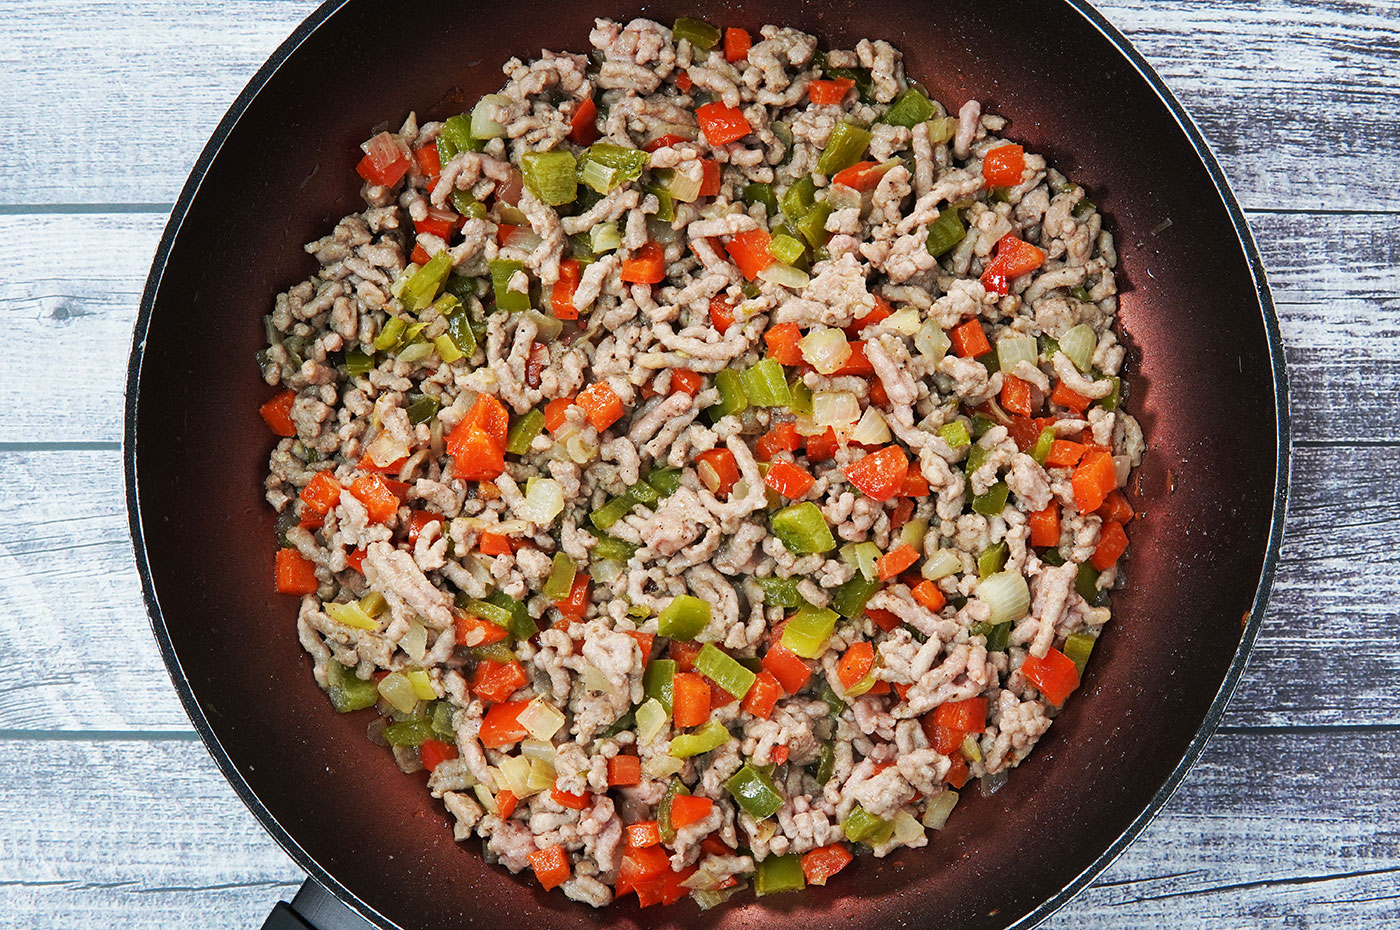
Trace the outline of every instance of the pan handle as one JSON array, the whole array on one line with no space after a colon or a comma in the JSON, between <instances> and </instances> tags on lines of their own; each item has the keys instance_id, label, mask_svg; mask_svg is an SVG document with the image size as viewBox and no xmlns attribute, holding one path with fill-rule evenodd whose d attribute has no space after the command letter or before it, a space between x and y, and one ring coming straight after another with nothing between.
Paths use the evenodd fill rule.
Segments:
<instances>
[{"instance_id":1,"label":"pan handle","mask_svg":"<svg viewBox=\"0 0 1400 930\"><path fill-rule=\"evenodd\" d=\"M313 878L308 877L290 903L278 901L262 926L261 930L373 930L372 925L365 920Z\"/></svg>"}]
</instances>

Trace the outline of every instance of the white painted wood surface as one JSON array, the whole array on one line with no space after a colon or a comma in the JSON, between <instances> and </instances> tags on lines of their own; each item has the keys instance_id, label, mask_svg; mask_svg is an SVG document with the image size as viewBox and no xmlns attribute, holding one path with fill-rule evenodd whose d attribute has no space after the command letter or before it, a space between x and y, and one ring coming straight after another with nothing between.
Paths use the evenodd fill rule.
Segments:
<instances>
[{"instance_id":1,"label":"white painted wood surface","mask_svg":"<svg viewBox=\"0 0 1400 930\"><path fill-rule=\"evenodd\" d=\"M246 79L314 4L311 0L238 0L231 2L0 0L0 309L11 338L0 380L7 415L0 422L0 928L257 927L272 901L294 892L300 873L236 800L189 729L150 638L130 554L120 483L120 388L136 303L167 210L205 139ZM1395 767L1400 658L1395 631L1400 591L1400 177L1400 2L1344 0L1111 0L1100 8L1136 42L1194 114L1233 179L1270 268L1292 375L1296 447L1294 489L1283 562L1257 652L1219 735L1162 815L1109 871L1047 924L1049 928L1220 927L1400 927L1400 776Z\"/></svg>"}]
</instances>

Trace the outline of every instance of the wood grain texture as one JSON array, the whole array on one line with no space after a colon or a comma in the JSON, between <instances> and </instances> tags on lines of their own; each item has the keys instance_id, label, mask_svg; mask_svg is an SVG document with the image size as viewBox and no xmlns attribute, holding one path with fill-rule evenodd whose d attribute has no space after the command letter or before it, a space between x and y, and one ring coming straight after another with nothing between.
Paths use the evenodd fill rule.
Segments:
<instances>
[{"instance_id":1,"label":"wood grain texture","mask_svg":"<svg viewBox=\"0 0 1400 930\"><path fill-rule=\"evenodd\" d=\"M208 135L247 79L317 0L0 1L0 256L0 307L13 335L0 383L9 408L0 426L0 927L257 927L275 898L291 896L302 875L242 807L190 730L151 639L127 539L118 450L124 365L137 303L166 212ZM1107 0L1098 6L1153 63L1205 132L1246 208L1270 272L1290 368L1296 450L1284 555L1260 641L1220 734L1159 818L1093 886L1045 925L1056 930L1123 930L1169 924L1185 927L1400 927L1400 782L1391 761L1400 724L1393 684L1400 675L1394 628L1400 593L1400 390L1400 160L1390 158L1400 117L1400 4L1393 0Z\"/></svg>"},{"instance_id":2,"label":"wood grain texture","mask_svg":"<svg viewBox=\"0 0 1400 930\"><path fill-rule=\"evenodd\" d=\"M165 220L164 215L133 213L32 214L0 216L0 253L8 258L7 274L0 278L0 303L12 324L17 346L0 375L0 390L33 392L43 403L23 406L0 422L0 442L119 442L127 347L145 277ZM1392 215L1251 214L1250 221L1268 267L1287 351L1295 435L1302 442L1400 442L1400 398L1391 387L1400 380L1400 242ZM55 264L55 255L65 255L61 270ZM69 246L77 240L85 246L75 252ZM252 313L246 325L262 325Z\"/></svg>"},{"instance_id":3,"label":"wood grain texture","mask_svg":"<svg viewBox=\"0 0 1400 930\"><path fill-rule=\"evenodd\" d=\"M0 626L0 731L179 731L189 728L151 638L132 559L119 484L120 460L116 450L0 452L0 468L13 492L0 501L0 615L10 618ZM1254 727L1347 725L1400 726L1392 684L1400 675L1400 651L1394 650L1393 604L1400 600L1400 485L1373 486L1373 476L1394 454L1390 448L1363 448L1343 457L1328 447L1298 449L1294 469L1295 490L1280 573L1254 656L1227 717L1229 725Z\"/></svg>"},{"instance_id":4,"label":"wood grain texture","mask_svg":"<svg viewBox=\"0 0 1400 930\"><path fill-rule=\"evenodd\" d=\"M0 136L13 141L0 152L0 203L172 203L211 130L255 70L316 3L311 0L280 0L180 3L143 3L10 0L5 6L7 44L0 52L0 70L9 72L7 92L0 100ZM1098 5L1104 14L1130 36L1190 110L1223 162L1245 206L1269 209L1400 210L1400 162L1375 155L1391 146L1400 113L1400 87L1392 79L1400 57L1394 39L1395 3L1310 0L1251 2L1113 0ZM84 127L84 132L52 134L52 124ZM45 101L45 122L33 119L35 100ZM54 48L84 49L82 56L54 56ZM23 155L36 146L46 152L43 159Z\"/></svg>"},{"instance_id":5,"label":"wood grain texture","mask_svg":"<svg viewBox=\"0 0 1400 930\"><path fill-rule=\"evenodd\" d=\"M1333 732L1316 734L1222 734L1214 742L1180 794L1100 881L1045 926L1059 930L1121 930L1172 920L1179 926L1251 928L1299 914L1326 915L1324 926L1393 927L1400 844L1391 813L1400 799L1400 777L1388 763L1389 735ZM0 767L11 774L0 801L0 912L13 927L257 927L273 900L293 892L300 874L225 785L198 742L97 740L0 740ZM1334 780L1315 768L1320 757L1355 776ZM1252 772L1248 786L1240 791L1240 771Z\"/></svg>"}]
</instances>

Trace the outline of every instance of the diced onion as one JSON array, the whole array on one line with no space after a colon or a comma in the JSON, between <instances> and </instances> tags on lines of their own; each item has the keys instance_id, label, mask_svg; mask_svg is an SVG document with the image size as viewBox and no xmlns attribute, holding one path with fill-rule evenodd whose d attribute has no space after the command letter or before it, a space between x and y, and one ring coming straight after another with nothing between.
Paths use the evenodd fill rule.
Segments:
<instances>
[{"instance_id":1,"label":"diced onion","mask_svg":"<svg viewBox=\"0 0 1400 930\"><path fill-rule=\"evenodd\" d=\"M525 798L538 791L532 792L527 785L531 767L530 760L517 756L510 756L502 759L493 773L498 786L510 791L518 798Z\"/></svg>"},{"instance_id":2,"label":"diced onion","mask_svg":"<svg viewBox=\"0 0 1400 930\"><path fill-rule=\"evenodd\" d=\"M410 624L409 629L400 640L398 646L415 662L422 662L426 654L427 638L426 628L416 620Z\"/></svg>"},{"instance_id":3,"label":"diced onion","mask_svg":"<svg viewBox=\"0 0 1400 930\"><path fill-rule=\"evenodd\" d=\"M518 226L500 243L502 247L525 253L532 253L544 240L528 226Z\"/></svg>"},{"instance_id":4,"label":"diced onion","mask_svg":"<svg viewBox=\"0 0 1400 930\"><path fill-rule=\"evenodd\" d=\"M505 127L491 117L491 109L495 106L510 105L510 98L499 94L489 94L482 97L472 111L470 132L475 139L486 139L503 137L506 133Z\"/></svg>"},{"instance_id":5,"label":"diced onion","mask_svg":"<svg viewBox=\"0 0 1400 930\"><path fill-rule=\"evenodd\" d=\"M405 674L408 679L418 700L427 701L435 700L438 696L437 692L427 671L423 669L413 669Z\"/></svg>"},{"instance_id":6,"label":"diced onion","mask_svg":"<svg viewBox=\"0 0 1400 930\"><path fill-rule=\"evenodd\" d=\"M970 763L976 763L982 761L982 754L978 743L974 735L969 733L964 738L960 750L965 760Z\"/></svg>"},{"instance_id":7,"label":"diced onion","mask_svg":"<svg viewBox=\"0 0 1400 930\"><path fill-rule=\"evenodd\" d=\"M356 601L348 604L336 603L323 603L324 612L332 619L341 624L357 629L379 632L379 624L364 611Z\"/></svg>"},{"instance_id":8,"label":"diced onion","mask_svg":"<svg viewBox=\"0 0 1400 930\"><path fill-rule=\"evenodd\" d=\"M1030 594L1025 578L1017 571L1002 571L989 576L979 583L976 590L977 596L990 607L991 615L987 622L993 625L1018 620L1025 616L1030 605Z\"/></svg>"},{"instance_id":9,"label":"diced onion","mask_svg":"<svg viewBox=\"0 0 1400 930\"><path fill-rule=\"evenodd\" d=\"M366 447L366 454L376 467L384 468L406 457L410 451L407 445L396 438L386 430L379 433Z\"/></svg>"},{"instance_id":10,"label":"diced onion","mask_svg":"<svg viewBox=\"0 0 1400 930\"><path fill-rule=\"evenodd\" d=\"M990 796L1000 790L1007 782L1009 778L1009 774L1007 770L1003 770L998 772L988 774L979 779L979 790L983 797Z\"/></svg>"},{"instance_id":11,"label":"diced onion","mask_svg":"<svg viewBox=\"0 0 1400 930\"><path fill-rule=\"evenodd\" d=\"M652 742L662 730L666 723L667 715L664 706L654 698L650 698L636 709L635 716L638 736L643 743Z\"/></svg>"},{"instance_id":12,"label":"diced onion","mask_svg":"<svg viewBox=\"0 0 1400 930\"><path fill-rule=\"evenodd\" d=\"M519 724L535 739L550 740L564 725L565 717L558 709L536 697L521 711L517 719Z\"/></svg>"},{"instance_id":13,"label":"diced onion","mask_svg":"<svg viewBox=\"0 0 1400 930\"><path fill-rule=\"evenodd\" d=\"M1073 327L1059 338L1059 348L1082 373L1089 370L1097 343L1097 336L1090 326L1081 323Z\"/></svg>"},{"instance_id":14,"label":"diced onion","mask_svg":"<svg viewBox=\"0 0 1400 930\"><path fill-rule=\"evenodd\" d=\"M557 752L551 741L529 738L521 741L520 748L522 755L531 760L543 760L552 763Z\"/></svg>"},{"instance_id":15,"label":"diced onion","mask_svg":"<svg viewBox=\"0 0 1400 930\"><path fill-rule=\"evenodd\" d=\"M536 310L531 309L524 312L524 317L535 324L541 342L551 342L559 336L563 328L563 322L554 317L543 314Z\"/></svg>"},{"instance_id":16,"label":"diced onion","mask_svg":"<svg viewBox=\"0 0 1400 930\"><path fill-rule=\"evenodd\" d=\"M717 890L722 882L716 877L714 873L701 869L695 872L688 878L681 882L681 886L692 890L707 891Z\"/></svg>"},{"instance_id":17,"label":"diced onion","mask_svg":"<svg viewBox=\"0 0 1400 930\"><path fill-rule=\"evenodd\" d=\"M621 246L622 240L619 225L615 222L609 222L594 226L590 233L591 247L594 253L600 253L615 250Z\"/></svg>"},{"instance_id":18,"label":"diced onion","mask_svg":"<svg viewBox=\"0 0 1400 930\"><path fill-rule=\"evenodd\" d=\"M915 307L907 307L890 316L883 322L884 326L895 330L906 336L913 336L919 332L922 326L921 316Z\"/></svg>"},{"instance_id":19,"label":"diced onion","mask_svg":"<svg viewBox=\"0 0 1400 930\"><path fill-rule=\"evenodd\" d=\"M551 762L541 759L532 759L530 765L530 769L526 781L526 787L532 793L536 793L551 787L556 779L556 770Z\"/></svg>"},{"instance_id":20,"label":"diced onion","mask_svg":"<svg viewBox=\"0 0 1400 930\"><path fill-rule=\"evenodd\" d=\"M398 360L408 364L412 364L427 358L435 349L434 343L425 341L412 344L399 351L396 356Z\"/></svg>"},{"instance_id":21,"label":"diced onion","mask_svg":"<svg viewBox=\"0 0 1400 930\"><path fill-rule=\"evenodd\" d=\"M813 394L813 421L819 428L832 427L844 430L857 422L861 415L860 404L855 394L842 391L820 391Z\"/></svg>"},{"instance_id":22,"label":"diced onion","mask_svg":"<svg viewBox=\"0 0 1400 930\"><path fill-rule=\"evenodd\" d=\"M378 682L377 689L380 695L392 706L401 713L407 713L413 710L419 701L413 686L408 677L399 672L392 672Z\"/></svg>"},{"instance_id":23,"label":"diced onion","mask_svg":"<svg viewBox=\"0 0 1400 930\"><path fill-rule=\"evenodd\" d=\"M868 581L872 581L877 577L876 561L881 555L880 549L875 543L867 541L859 543L847 543L840 549L840 555L843 561L858 571Z\"/></svg>"},{"instance_id":24,"label":"diced onion","mask_svg":"<svg viewBox=\"0 0 1400 930\"><path fill-rule=\"evenodd\" d=\"M478 783L472 787L484 810L488 813L493 814L498 814L499 810L494 796L490 790L483 784Z\"/></svg>"},{"instance_id":25,"label":"diced onion","mask_svg":"<svg viewBox=\"0 0 1400 930\"><path fill-rule=\"evenodd\" d=\"M932 582L962 571L963 567L962 561L954 551L947 549L941 549L925 560L922 570L922 576Z\"/></svg>"},{"instance_id":26,"label":"diced onion","mask_svg":"<svg viewBox=\"0 0 1400 930\"><path fill-rule=\"evenodd\" d=\"M590 567L593 581L600 585L609 586L619 578L626 569L626 564L618 560L604 559L591 562Z\"/></svg>"},{"instance_id":27,"label":"diced onion","mask_svg":"<svg viewBox=\"0 0 1400 930\"><path fill-rule=\"evenodd\" d=\"M949 788L934 797L928 800L922 819L923 826L940 831L946 824L948 818L958 802L959 796L957 792Z\"/></svg>"},{"instance_id":28,"label":"diced onion","mask_svg":"<svg viewBox=\"0 0 1400 930\"><path fill-rule=\"evenodd\" d=\"M826 426L816 426L811 415L799 414L794 418L794 426L797 433L805 437L816 436L823 435L826 431Z\"/></svg>"},{"instance_id":29,"label":"diced onion","mask_svg":"<svg viewBox=\"0 0 1400 930\"><path fill-rule=\"evenodd\" d=\"M601 693L615 696L617 690L610 680L601 671L591 664L585 664L584 669L584 685L586 690L591 693Z\"/></svg>"},{"instance_id":30,"label":"diced onion","mask_svg":"<svg viewBox=\"0 0 1400 930\"><path fill-rule=\"evenodd\" d=\"M874 405L866 408L859 422L850 435L850 441L863 445L882 445L890 441L892 437L886 422L878 409Z\"/></svg>"},{"instance_id":31,"label":"diced onion","mask_svg":"<svg viewBox=\"0 0 1400 930\"><path fill-rule=\"evenodd\" d=\"M564 508L565 502L562 486L553 478L531 478L528 482L524 498L515 508L515 516L541 527L548 526Z\"/></svg>"},{"instance_id":32,"label":"diced onion","mask_svg":"<svg viewBox=\"0 0 1400 930\"><path fill-rule=\"evenodd\" d=\"M802 338L799 345L803 358L820 374L829 375L841 368L851 356L852 352L845 333L839 329L819 326Z\"/></svg>"},{"instance_id":33,"label":"diced onion","mask_svg":"<svg viewBox=\"0 0 1400 930\"><path fill-rule=\"evenodd\" d=\"M808 274L796 268L778 262L774 262L759 272L758 277L763 280L780 286L795 290L799 290L806 287L810 280Z\"/></svg>"},{"instance_id":34,"label":"diced onion","mask_svg":"<svg viewBox=\"0 0 1400 930\"><path fill-rule=\"evenodd\" d=\"M900 531L901 542L909 545L922 552L924 539L927 533L929 521L924 518L915 518L907 521Z\"/></svg>"},{"instance_id":35,"label":"diced onion","mask_svg":"<svg viewBox=\"0 0 1400 930\"><path fill-rule=\"evenodd\" d=\"M997 341L997 352L1000 369L1005 372L1011 372L1019 361L1025 361L1034 366L1038 357L1038 346L1036 340L1030 336L1008 332L1000 336Z\"/></svg>"},{"instance_id":36,"label":"diced onion","mask_svg":"<svg viewBox=\"0 0 1400 930\"><path fill-rule=\"evenodd\" d=\"M894 818L894 838L900 845L912 845L925 837L925 829L922 824L905 810L901 809L896 814Z\"/></svg>"},{"instance_id":37,"label":"diced onion","mask_svg":"<svg viewBox=\"0 0 1400 930\"><path fill-rule=\"evenodd\" d=\"M920 353L935 364L943 359L951 345L951 341L947 335L934 320L926 320L914 338L915 346Z\"/></svg>"},{"instance_id":38,"label":"diced onion","mask_svg":"<svg viewBox=\"0 0 1400 930\"><path fill-rule=\"evenodd\" d=\"M652 779L661 779L668 778L684 769L686 763L685 760L676 758L665 753L659 753L643 761L642 767L643 774Z\"/></svg>"},{"instance_id":39,"label":"diced onion","mask_svg":"<svg viewBox=\"0 0 1400 930\"><path fill-rule=\"evenodd\" d=\"M417 748L412 746L391 746L392 752L396 763L402 773L411 774L423 770L423 766Z\"/></svg>"}]
</instances>

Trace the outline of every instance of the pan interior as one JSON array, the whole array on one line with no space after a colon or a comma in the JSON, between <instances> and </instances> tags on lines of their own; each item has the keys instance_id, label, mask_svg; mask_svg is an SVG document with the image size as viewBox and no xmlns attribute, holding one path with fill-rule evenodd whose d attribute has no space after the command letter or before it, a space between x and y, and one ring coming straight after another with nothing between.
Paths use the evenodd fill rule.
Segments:
<instances>
[{"instance_id":1,"label":"pan interior","mask_svg":"<svg viewBox=\"0 0 1400 930\"><path fill-rule=\"evenodd\" d=\"M269 393L253 361L273 297L315 269L301 247L359 208L354 163L371 128L417 110L423 118L447 116L500 84L504 59L584 46L594 17L645 15L667 22L694 9L667 5L525 4L379 3L351 0L303 39L222 139L196 191L192 182L164 268L153 273L129 454L159 634L196 718L254 810L301 862L399 926L512 924L572 928L620 924L747 927L796 918L811 926L880 927L912 922L1002 928L1033 912L1093 864L1149 806L1188 750L1232 668L1270 546L1279 435L1269 334L1249 260L1214 181L1169 109L1117 48L1075 9L1056 0L961 3L936 8L904 1L721 4L705 11L709 20L754 29L767 22L796 26L847 49L862 37L887 39L905 52L907 72L953 109L972 96L1012 121L1007 133L1090 189L1117 237L1132 408L1145 427L1150 449L1131 497L1145 516L1134 524L1128 588L1114 596L1115 617L1077 697L1002 791L986 799L969 790L947 828L923 850L857 863L859 876L795 895L697 913L692 906L641 911L626 903L598 913L484 864L476 843L457 846L442 807L364 736L364 714L337 716L314 683L294 630L295 600L272 595L273 513L261 496L270 438L256 410ZM413 34L413 54L385 39Z\"/></svg>"}]
</instances>

